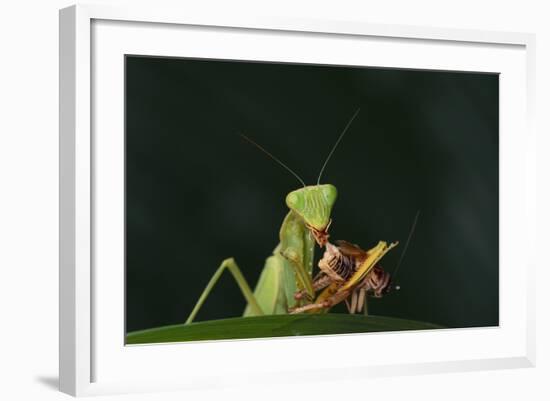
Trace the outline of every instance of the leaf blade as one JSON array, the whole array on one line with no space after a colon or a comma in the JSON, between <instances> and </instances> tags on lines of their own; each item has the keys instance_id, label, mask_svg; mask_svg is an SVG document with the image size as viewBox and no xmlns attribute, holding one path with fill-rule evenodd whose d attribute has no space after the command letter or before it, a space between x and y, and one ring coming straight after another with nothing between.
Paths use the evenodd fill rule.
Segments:
<instances>
[{"instance_id":1,"label":"leaf blade","mask_svg":"<svg viewBox=\"0 0 550 401\"><path fill-rule=\"evenodd\" d=\"M236 339L282 337L290 336L344 334L412 330L439 329L444 327L429 323L387 317L340 314L327 314L321 315L299 314L297 315L278 315L225 319L193 323L188 325L179 325L167 326L128 333L126 337L126 344L142 344Z\"/></svg>"}]
</instances>

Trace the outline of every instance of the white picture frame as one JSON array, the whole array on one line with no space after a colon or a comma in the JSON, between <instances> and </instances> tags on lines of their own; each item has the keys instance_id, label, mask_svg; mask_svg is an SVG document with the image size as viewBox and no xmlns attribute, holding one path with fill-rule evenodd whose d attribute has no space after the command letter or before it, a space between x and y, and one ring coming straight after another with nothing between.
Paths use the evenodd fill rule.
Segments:
<instances>
[{"instance_id":1,"label":"white picture frame","mask_svg":"<svg viewBox=\"0 0 550 401\"><path fill-rule=\"evenodd\" d=\"M114 8L106 6L79 5L60 10L60 390L73 395L80 395L205 388L240 383L228 370L240 370L222 364L200 368L199 355L222 355L251 364L258 352L271 356L273 363L269 369L259 366L252 372L257 381L292 380L297 368L301 381L349 376L351 366L357 377L535 366L534 312L534 261L532 250L535 232L535 136L532 127L535 38L532 34L369 24L358 21L298 20L291 17L280 18L222 15L213 11L207 15L151 8ZM228 341L205 344L163 345L137 348L124 346L123 335L117 336L122 305L115 291L122 293L121 276L96 275L104 255L117 259L117 250L97 252L93 244L103 240L101 218L104 208L98 211L96 202L110 203L109 197L96 197L97 185L117 186L117 174L112 182L95 181L101 174L101 163L119 163L120 137L112 136L115 142L95 141L94 132L102 123L104 103L92 98L106 96L91 80L104 78L101 72L124 54L129 39L139 37L141 29L149 29L138 47L131 45L133 51L172 56L174 42L159 39L185 31L185 27L199 27L207 33L210 28L219 36L230 38L231 33L261 34L277 48L280 33L308 40L318 37L348 40L384 40L386 45L399 45L403 51L385 59L381 50L378 65L395 67L422 68L421 60L403 61L409 45L428 56L437 50L441 52L440 60L427 62L424 68L475 70L475 57L488 64L482 70L503 73L508 86L501 93L501 127L507 140L501 144L501 154L515 157L501 159L501 212L501 326L493 329L461 329L400 334L376 334L378 342L411 344L418 350L422 344L479 343L469 354L459 357L464 350L458 345L453 353L421 357L411 350L401 352L395 357L381 355L371 362L346 360L330 361L325 358L287 370L277 356L280 351L311 354L318 344L316 338L264 340ZM161 360L170 369L177 365L181 350L198 363L181 378L130 369L141 361L156 367ZM340 347L361 342L362 335L324 337L325 347ZM120 102L109 109L119 116L105 117L115 128L120 126ZM106 300L115 305L112 316L101 308ZM461 51L466 55L464 65L452 60ZM365 64L361 59L349 60L342 49L346 63ZM96 300L98 285L104 294L101 301ZM124 72L118 69L113 79L120 79ZM119 81L109 83L120 93ZM520 274L511 282L512 269ZM126 375L118 375L124 363ZM315 63L315 55L304 56ZM514 306L508 300L513 294ZM494 58L486 55L494 50Z\"/></svg>"}]
</instances>

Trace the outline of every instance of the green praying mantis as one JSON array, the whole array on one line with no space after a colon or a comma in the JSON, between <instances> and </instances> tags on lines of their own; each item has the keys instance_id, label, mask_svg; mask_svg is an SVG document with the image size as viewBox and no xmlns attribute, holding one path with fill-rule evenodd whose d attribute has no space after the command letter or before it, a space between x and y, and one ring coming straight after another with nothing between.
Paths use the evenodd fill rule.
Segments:
<instances>
[{"instance_id":1,"label":"green praying mantis","mask_svg":"<svg viewBox=\"0 0 550 401\"><path fill-rule=\"evenodd\" d=\"M267 259L254 291L249 286L234 258L224 259L208 283L186 321L186 325L192 322L224 271L228 270L234 278L247 302L243 316L253 316L277 314L286 314L294 310L308 310L307 305L300 308L300 303L314 301L316 289L312 277L315 242L322 248L327 244L329 236L328 231L331 224L331 212L337 197L337 188L333 185L320 183L323 172L336 148L358 114L359 108L348 122L330 151L320 171L316 185L307 185L295 172L266 150L245 136L242 136L269 156L296 177L303 187L290 192L286 197L286 204L289 209L279 231L279 243ZM360 267L362 273L354 275L355 280L344 284L345 290L353 290L353 285L359 285L359 279L363 280L378 260L396 244L387 245L382 240L375 248L376 256L370 265ZM326 303L327 291L324 291L313 305Z\"/></svg>"}]
</instances>

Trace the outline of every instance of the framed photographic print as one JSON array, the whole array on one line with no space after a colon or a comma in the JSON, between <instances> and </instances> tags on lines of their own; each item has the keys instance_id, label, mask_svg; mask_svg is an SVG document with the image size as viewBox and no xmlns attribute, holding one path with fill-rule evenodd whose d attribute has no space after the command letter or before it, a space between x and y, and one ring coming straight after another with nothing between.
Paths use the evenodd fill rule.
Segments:
<instances>
[{"instance_id":1,"label":"framed photographic print","mask_svg":"<svg viewBox=\"0 0 550 401\"><path fill-rule=\"evenodd\" d=\"M60 390L74 395L198 388L250 380L267 381L295 376L314 381L324 369L336 378L352 367L367 377L382 371L388 374L528 366L534 363L532 271L534 136L530 129L534 39L532 35L373 25L362 23L168 13L145 9L114 9L101 6L75 6L60 11L61 258L60 269ZM288 364L290 353L304 363ZM365 346L375 339L378 347Z\"/></svg>"}]
</instances>

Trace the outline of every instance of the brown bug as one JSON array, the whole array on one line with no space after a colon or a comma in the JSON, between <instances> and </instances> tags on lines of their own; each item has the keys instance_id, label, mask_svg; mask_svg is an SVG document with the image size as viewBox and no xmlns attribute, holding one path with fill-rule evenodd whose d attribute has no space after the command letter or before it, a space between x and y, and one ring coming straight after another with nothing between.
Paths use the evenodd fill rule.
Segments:
<instances>
[{"instance_id":1,"label":"brown bug","mask_svg":"<svg viewBox=\"0 0 550 401\"><path fill-rule=\"evenodd\" d=\"M381 240L376 246L367 251L354 244L344 241L337 241L335 245L327 242L324 254L318 265L321 271L314 279L313 286L315 292L322 290L313 303L293 309L291 313L300 313L311 311L327 310L340 302L345 301L350 313L361 312L363 308L367 294L376 297L380 297L389 291L391 286L391 276L377 264L387 252L399 244L397 242L389 244ZM298 301L307 295L301 290L294 295Z\"/></svg>"},{"instance_id":2,"label":"brown bug","mask_svg":"<svg viewBox=\"0 0 550 401\"><path fill-rule=\"evenodd\" d=\"M345 301L350 313L361 312L365 304L366 296L380 297L389 292L392 287L392 276L383 270L378 263L387 252L398 245L398 241L389 245L381 240L376 246L366 251L357 245L344 241L336 241L336 245L327 242L325 251L318 265L321 271L314 279L313 288L315 292L323 290L313 303L292 309L291 313L315 312L329 309L340 302ZM420 213L419 209L416 214L397 265L393 272L394 279L403 259L417 224ZM294 294L297 300L308 297L304 290ZM399 285L394 287L398 291Z\"/></svg>"}]
</instances>

